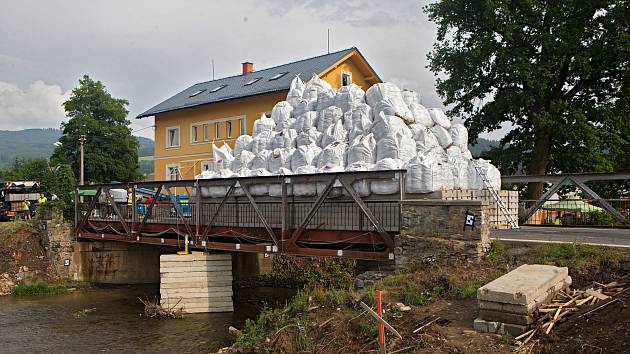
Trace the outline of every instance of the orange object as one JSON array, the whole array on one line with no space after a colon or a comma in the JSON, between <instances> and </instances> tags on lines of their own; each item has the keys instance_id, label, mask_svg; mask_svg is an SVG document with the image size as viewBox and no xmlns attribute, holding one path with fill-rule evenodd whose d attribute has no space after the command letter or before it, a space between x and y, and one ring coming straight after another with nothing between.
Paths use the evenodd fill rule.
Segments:
<instances>
[{"instance_id":1,"label":"orange object","mask_svg":"<svg viewBox=\"0 0 630 354\"><path fill-rule=\"evenodd\" d=\"M384 326L382 322L379 321L379 343L382 348L384 348L385 342ZM377 289L376 294L377 292L377 298L378 314L382 319L382 306L381 291Z\"/></svg>"}]
</instances>

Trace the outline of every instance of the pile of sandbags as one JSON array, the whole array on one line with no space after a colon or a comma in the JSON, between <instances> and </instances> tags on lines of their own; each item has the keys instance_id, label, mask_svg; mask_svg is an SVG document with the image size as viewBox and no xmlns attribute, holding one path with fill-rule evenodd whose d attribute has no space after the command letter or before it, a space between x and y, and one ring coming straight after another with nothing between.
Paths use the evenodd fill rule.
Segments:
<instances>
[{"instance_id":1,"label":"pile of sandbags","mask_svg":"<svg viewBox=\"0 0 630 354\"><path fill-rule=\"evenodd\" d=\"M271 112L271 118L263 115L253 123L253 136L244 135L237 138L233 150L227 144L219 148L213 145L215 161L213 171L196 176L196 178L209 178L324 173L348 171L408 170L405 189L408 193L424 193L452 189L482 189L486 187L476 172L468 146L468 131L462 124L453 124L442 110L435 108L427 109L421 104L415 92L401 89L391 83L377 83L366 91L354 84L342 87L338 92L325 81L314 75L306 84L297 77L292 81L286 100L276 103ZM371 194L392 194L400 191L400 180L359 181L354 183L355 190L364 196ZM494 188L500 190L500 173L489 161L478 160L478 165L485 172ZM314 195L323 190L323 185L294 184L290 193L300 196ZM256 185L256 194L279 194L279 184L267 187ZM218 195L223 189L215 187L201 191L206 195ZM341 194L336 185L333 194Z\"/></svg>"}]
</instances>

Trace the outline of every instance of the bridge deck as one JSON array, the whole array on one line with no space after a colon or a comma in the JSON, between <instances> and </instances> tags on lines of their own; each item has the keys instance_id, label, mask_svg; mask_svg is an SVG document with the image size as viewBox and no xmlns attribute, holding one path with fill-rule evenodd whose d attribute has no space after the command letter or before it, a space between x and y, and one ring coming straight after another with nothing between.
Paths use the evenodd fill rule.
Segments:
<instances>
[{"instance_id":1,"label":"bridge deck","mask_svg":"<svg viewBox=\"0 0 630 354\"><path fill-rule=\"evenodd\" d=\"M351 186L355 183L378 180L404 185L403 171L380 171L325 174L282 177L231 178L216 180L171 181L81 186L76 190L96 190L96 196L77 204L77 237L87 239L101 239L182 247L187 236L191 248L322 256L346 257L387 260L393 260L393 236L400 231L400 204L403 194L361 198ZM319 196L297 197L290 195L291 186L297 183L318 183ZM278 198L251 195L252 186L276 184L284 191ZM120 200L116 201L111 190L132 188L132 205ZM224 188L225 194L217 199L208 196L208 188ZM179 195L190 195L190 200L182 202ZM140 197L138 190L142 190L145 197ZM153 202L146 198L151 195Z\"/></svg>"}]
</instances>

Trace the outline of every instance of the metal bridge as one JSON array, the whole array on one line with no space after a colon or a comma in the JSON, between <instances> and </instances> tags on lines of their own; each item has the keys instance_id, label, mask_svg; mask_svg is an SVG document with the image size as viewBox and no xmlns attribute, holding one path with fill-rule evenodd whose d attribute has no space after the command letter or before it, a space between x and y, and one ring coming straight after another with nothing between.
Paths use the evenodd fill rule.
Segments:
<instances>
[{"instance_id":1,"label":"metal bridge","mask_svg":"<svg viewBox=\"0 0 630 354\"><path fill-rule=\"evenodd\" d=\"M75 232L78 239L107 240L158 245L183 248L187 239L190 249L269 253L308 256L326 256L388 261L394 260L394 236L400 232L400 206L404 196L405 170L370 172L346 172L302 175L189 180L87 185L77 187L75 198ZM357 193L357 184L373 182L392 183L401 192L390 195L373 195L362 197ZM301 186L317 187L317 193L310 197L293 196L292 189ZM267 187L275 189L277 197L256 194L256 190ZM117 198L114 192L121 189L130 190L131 200ZM81 196L90 190L92 197Z\"/></svg>"}]
</instances>

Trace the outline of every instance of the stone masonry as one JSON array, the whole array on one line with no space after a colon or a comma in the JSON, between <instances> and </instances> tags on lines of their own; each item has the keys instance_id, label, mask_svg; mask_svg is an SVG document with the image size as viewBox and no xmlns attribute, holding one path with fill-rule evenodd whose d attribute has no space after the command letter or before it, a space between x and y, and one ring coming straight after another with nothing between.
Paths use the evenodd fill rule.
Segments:
<instances>
[{"instance_id":1,"label":"stone masonry","mask_svg":"<svg viewBox=\"0 0 630 354\"><path fill-rule=\"evenodd\" d=\"M487 204L481 201L469 200L404 200L401 206L401 229L400 234L396 236L395 254L397 267L403 267L409 262L430 260L445 257L462 257L473 260L478 260L490 246L488 226L486 220ZM474 229L468 226L464 229L467 212L475 216L475 224Z\"/></svg>"}]
</instances>

